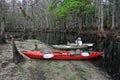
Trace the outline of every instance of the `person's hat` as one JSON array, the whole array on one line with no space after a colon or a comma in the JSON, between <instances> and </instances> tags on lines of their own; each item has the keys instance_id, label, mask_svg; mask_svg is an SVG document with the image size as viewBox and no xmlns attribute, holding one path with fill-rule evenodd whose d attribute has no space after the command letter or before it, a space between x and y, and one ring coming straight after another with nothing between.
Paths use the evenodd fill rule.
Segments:
<instances>
[{"instance_id":1,"label":"person's hat","mask_svg":"<svg viewBox=\"0 0 120 80\"><path fill-rule=\"evenodd\" d=\"M78 39L81 39L79 36Z\"/></svg>"}]
</instances>

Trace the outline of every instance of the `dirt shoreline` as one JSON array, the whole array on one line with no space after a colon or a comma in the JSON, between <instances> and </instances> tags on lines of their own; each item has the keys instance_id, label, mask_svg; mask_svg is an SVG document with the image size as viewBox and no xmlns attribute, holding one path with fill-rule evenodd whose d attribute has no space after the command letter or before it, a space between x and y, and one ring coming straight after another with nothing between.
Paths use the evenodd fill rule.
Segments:
<instances>
[{"instance_id":1,"label":"dirt shoreline","mask_svg":"<svg viewBox=\"0 0 120 80\"><path fill-rule=\"evenodd\" d=\"M6 43L8 44L0 45L0 80L110 80L110 76L108 75L104 72L87 61L63 61L55 60L57 61L51 60L35 60L29 59L26 57L28 60L24 62L22 62L17 65L15 65L12 61L13 56L12 51L12 47L11 43ZM46 44L36 40L26 40L24 41L15 41L17 47L19 51L20 52L26 50L34 50L36 44L38 45L38 49L42 50L46 50L48 51L52 49L49 45Z\"/></svg>"}]
</instances>

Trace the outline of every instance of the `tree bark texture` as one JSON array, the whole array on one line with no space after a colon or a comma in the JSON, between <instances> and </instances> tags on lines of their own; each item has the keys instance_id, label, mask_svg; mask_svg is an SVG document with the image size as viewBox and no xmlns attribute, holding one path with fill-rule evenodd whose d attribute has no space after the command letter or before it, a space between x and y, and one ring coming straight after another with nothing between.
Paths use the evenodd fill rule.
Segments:
<instances>
[{"instance_id":1,"label":"tree bark texture","mask_svg":"<svg viewBox=\"0 0 120 80\"><path fill-rule=\"evenodd\" d=\"M23 55L20 54L19 51L18 51L13 38L12 39L12 44L13 56L13 61L16 65L17 64L26 60L23 56Z\"/></svg>"}]
</instances>

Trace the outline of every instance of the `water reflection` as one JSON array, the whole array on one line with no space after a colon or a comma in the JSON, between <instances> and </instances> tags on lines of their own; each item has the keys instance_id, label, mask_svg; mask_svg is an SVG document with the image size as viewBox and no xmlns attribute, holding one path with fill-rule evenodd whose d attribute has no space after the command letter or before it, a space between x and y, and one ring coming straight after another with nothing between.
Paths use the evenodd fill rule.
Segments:
<instances>
[{"instance_id":1,"label":"water reflection","mask_svg":"<svg viewBox=\"0 0 120 80\"><path fill-rule=\"evenodd\" d=\"M37 32L36 35L37 35L37 39L46 43L50 45L55 44L66 44L67 40L68 41L72 43L74 43L77 38L77 37L81 37L83 42L90 43L91 43L95 42L97 37L92 35L92 34L87 35L89 34L79 35L75 33L49 33Z\"/></svg>"},{"instance_id":2,"label":"water reflection","mask_svg":"<svg viewBox=\"0 0 120 80\"><path fill-rule=\"evenodd\" d=\"M67 41L74 42L79 35L82 38L83 42L90 43L94 43L93 50L102 51L104 52L104 56L103 54L102 58L98 58L90 61L93 63L97 66L99 67L110 75L111 75L112 79L115 80L120 80L120 42L114 41L116 40L111 40L111 38L105 39L99 39L95 36L91 34L87 34L83 35L74 34L70 33L71 34L65 33L43 33L45 34L41 33L37 33L38 35L37 34L37 39L39 39L39 40L44 42L50 45L55 44L66 44Z\"/></svg>"},{"instance_id":3,"label":"water reflection","mask_svg":"<svg viewBox=\"0 0 120 80\"><path fill-rule=\"evenodd\" d=\"M66 44L67 41L74 42L74 40L78 37L75 37L75 34L71 34L61 33L43 33L45 34L41 33L37 33L39 34L37 38L38 39L41 41L42 41L50 45L55 44Z\"/></svg>"},{"instance_id":4,"label":"water reflection","mask_svg":"<svg viewBox=\"0 0 120 80\"><path fill-rule=\"evenodd\" d=\"M100 67L110 75L111 75L113 80L120 80L120 61L119 63L120 59L120 42L114 41L115 40L106 39L100 43L96 44L96 46L100 46L95 49L100 48L97 50L102 50L104 53L103 57L100 59L102 60L100 60L96 63L95 64Z\"/></svg>"}]
</instances>

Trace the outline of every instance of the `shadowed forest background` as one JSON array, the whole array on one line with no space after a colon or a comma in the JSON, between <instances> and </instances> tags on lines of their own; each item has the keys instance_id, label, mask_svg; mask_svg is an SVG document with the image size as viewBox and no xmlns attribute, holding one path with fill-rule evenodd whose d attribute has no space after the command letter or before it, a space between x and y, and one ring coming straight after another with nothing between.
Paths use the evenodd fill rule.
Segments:
<instances>
[{"instance_id":1,"label":"shadowed forest background","mask_svg":"<svg viewBox=\"0 0 120 80\"><path fill-rule=\"evenodd\" d=\"M37 31L50 32L54 31L61 32L65 32L88 33L94 33L98 35L100 37L106 37L111 34L111 30L113 32L112 36L116 38L120 38L119 34L120 34L119 29L120 31L120 8L120 0L0 0L0 26L1 24L0 33L1 31L0 38L0 43L4 43L5 42L5 38L8 38L12 36L21 36L27 38L24 36L28 35L27 32L32 32L33 37L36 30ZM23 34L18 34L16 33L21 31L22 33ZM11 35L10 33L12 32L17 32Z\"/></svg>"}]
</instances>

